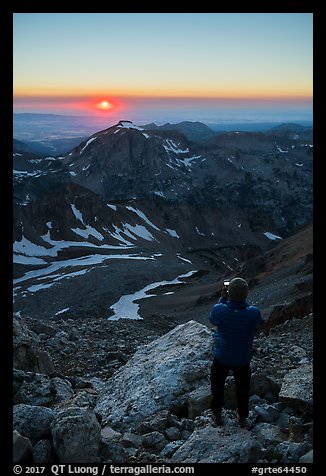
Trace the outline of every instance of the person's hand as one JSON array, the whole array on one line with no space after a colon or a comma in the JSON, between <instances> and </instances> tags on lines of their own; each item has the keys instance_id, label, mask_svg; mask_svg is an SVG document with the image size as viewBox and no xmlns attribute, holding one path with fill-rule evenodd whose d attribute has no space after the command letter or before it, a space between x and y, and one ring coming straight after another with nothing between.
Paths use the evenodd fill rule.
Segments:
<instances>
[{"instance_id":1,"label":"person's hand","mask_svg":"<svg viewBox=\"0 0 326 476\"><path fill-rule=\"evenodd\" d=\"M226 286L223 286L222 289L221 293L221 297L227 300L228 298L228 291Z\"/></svg>"}]
</instances>

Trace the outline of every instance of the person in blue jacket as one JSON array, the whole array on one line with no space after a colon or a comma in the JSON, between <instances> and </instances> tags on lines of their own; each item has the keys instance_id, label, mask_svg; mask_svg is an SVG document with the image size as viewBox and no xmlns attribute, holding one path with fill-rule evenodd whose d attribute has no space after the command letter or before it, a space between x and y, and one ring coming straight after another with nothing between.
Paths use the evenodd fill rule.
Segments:
<instances>
[{"instance_id":1,"label":"person in blue jacket","mask_svg":"<svg viewBox=\"0 0 326 476\"><path fill-rule=\"evenodd\" d=\"M211 369L211 390L212 394L211 409L217 426L223 424L221 413L224 403L224 389L225 381L230 371L234 374L236 388L237 406L237 415L239 423L242 427L246 427L247 423L251 376L250 362L252 357L253 342L257 327L263 323L260 310L256 307L249 304L246 300L248 293L248 284L244 279L237 277L230 281L228 287L223 286L220 299L212 308L209 319L212 324L217 326L214 336L214 357Z\"/></svg>"}]
</instances>

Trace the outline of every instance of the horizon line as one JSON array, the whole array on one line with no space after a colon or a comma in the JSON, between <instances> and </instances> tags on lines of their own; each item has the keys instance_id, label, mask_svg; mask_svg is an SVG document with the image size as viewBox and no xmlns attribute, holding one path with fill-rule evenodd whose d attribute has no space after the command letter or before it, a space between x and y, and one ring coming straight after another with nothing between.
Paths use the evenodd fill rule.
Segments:
<instances>
[{"instance_id":1,"label":"horizon line","mask_svg":"<svg viewBox=\"0 0 326 476\"><path fill-rule=\"evenodd\" d=\"M198 122L206 124L222 124L226 123L243 124L251 124L274 123L295 124L300 122L309 123L313 124L313 119L303 119L290 120L286 121L271 119L272 120L261 119L263 120L251 119L246 119L236 120L225 118L218 121L194 120L190 120L186 119L175 122L170 123L175 124L185 122ZM45 112L15 112L14 110L13 115L33 115L50 116L69 117L80 118L85 117L89 118L90 117L105 120L110 119L102 115L86 114L61 114L57 113ZM132 120L126 118L117 120L117 123L122 122L127 122L136 123ZM163 123L164 121L160 120L156 121L155 119L150 122L155 124L156 122ZM168 122L164 122L167 124Z\"/></svg>"}]
</instances>

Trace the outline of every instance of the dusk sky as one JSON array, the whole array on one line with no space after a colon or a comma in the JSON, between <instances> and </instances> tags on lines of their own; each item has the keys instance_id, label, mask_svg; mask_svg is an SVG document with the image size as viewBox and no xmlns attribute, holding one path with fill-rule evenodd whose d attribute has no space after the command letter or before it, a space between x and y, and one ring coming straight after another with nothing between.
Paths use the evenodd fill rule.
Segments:
<instances>
[{"instance_id":1,"label":"dusk sky","mask_svg":"<svg viewBox=\"0 0 326 476\"><path fill-rule=\"evenodd\" d=\"M190 120L198 120L203 122L280 121L312 120L313 72L313 14L304 13L35 13L14 13L13 77L14 81L14 112L35 112L74 115L104 115L113 123L120 119L129 119L139 123Z\"/></svg>"}]
</instances>

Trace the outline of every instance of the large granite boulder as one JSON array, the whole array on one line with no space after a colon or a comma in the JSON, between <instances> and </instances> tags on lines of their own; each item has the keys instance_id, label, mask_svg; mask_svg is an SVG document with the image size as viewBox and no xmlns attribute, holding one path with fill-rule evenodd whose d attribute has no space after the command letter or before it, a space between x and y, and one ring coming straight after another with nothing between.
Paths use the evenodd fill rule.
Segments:
<instances>
[{"instance_id":1,"label":"large granite boulder","mask_svg":"<svg viewBox=\"0 0 326 476\"><path fill-rule=\"evenodd\" d=\"M279 396L280 401L287 403L301 411L306 411L312 413L313 409L313 364L304 364L299 367L288 372L284 377Z\"/></svg>"},{"instance_id":2,"label":"large granite boulder","mask_svg":"<svg viewBox=\"0 0 326 476\"><path fill-rule=\"evenodd\" d=\"M176 327L166 334L138 350L126 365L111 377L102 391L94 411L101 417L103 426L108 424L114 428L134 428L148 416L156 413L161 410L183 406L187 407L189 393L198 388L207 385L212 358L211 343L211 331L205 326L192 320Z\"/></svg>"},{"instance_id":3,"label":"large granite boulder","mask_svg":"<svg viewBox=\"0 0 326 476\"><path fill-rule=\"evenodd\" d=\"M98 455L101 438L101 428L94 414L91 410L78 407L69 407L57 413L51 425L54 447L59 463L95 463L100 461Z\"/></svg>"}]
</instances>

